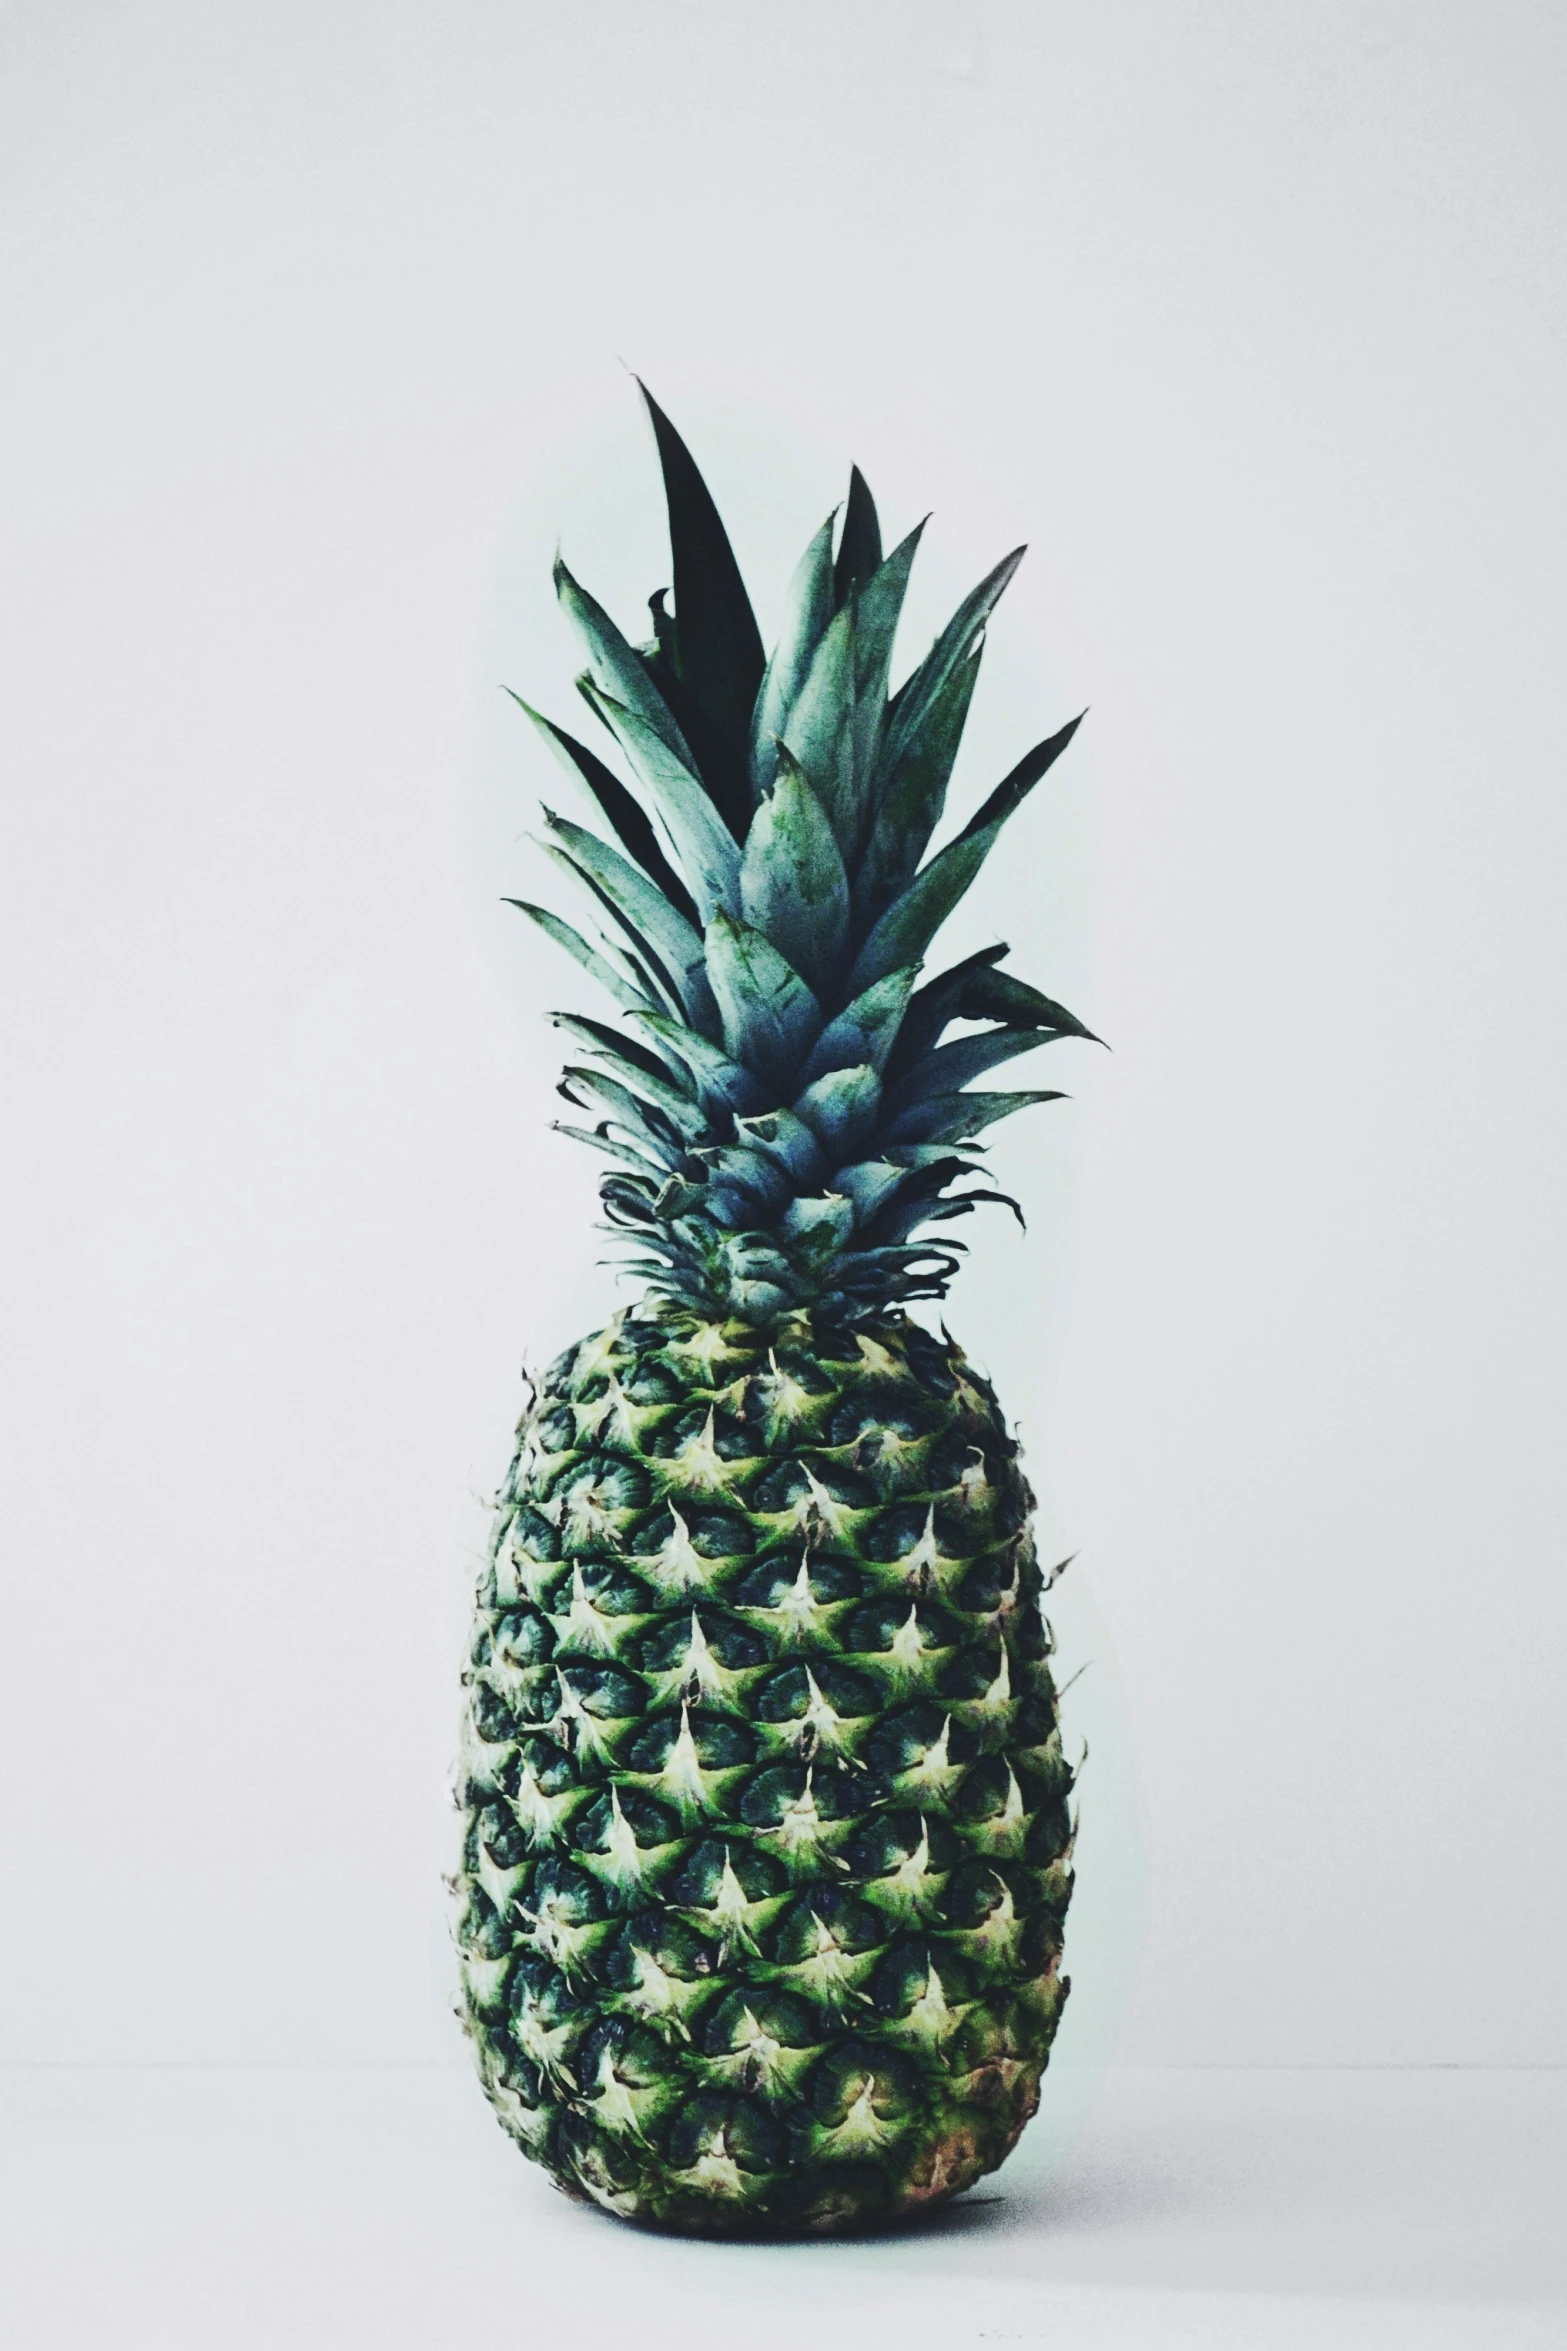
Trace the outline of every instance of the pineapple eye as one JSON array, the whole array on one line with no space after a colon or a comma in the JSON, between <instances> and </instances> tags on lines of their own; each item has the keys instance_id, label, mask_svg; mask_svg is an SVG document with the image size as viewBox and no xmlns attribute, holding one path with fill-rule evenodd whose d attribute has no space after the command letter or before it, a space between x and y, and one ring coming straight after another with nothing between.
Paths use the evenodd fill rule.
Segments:
<instances>
[{"instance_id":1,"label":"pineapple eye","mask_svg":"<svg viewBox=\"0 0 1567 2351\"><path fill-rule=\"evenodd\" d=\"M510 1521L508 1532L509 1547L514 1554L524 1554L541 1563L555 1562L561 1557L559 1536L555 1528L539 1509L529 1505L517 1510Z\"/></svg>"},{"instance_id":2,"label":"pineapple eye","mask_svg":"<svg viewBox=\"0 0 1567 2351\"><path fill-rule=\"evenodd\" d=\"M531 1856L531 1850L524 1834L514 1819L500 1807L491 1805L480 1816L480 1840L486 1853L503 1870L517 1869L527 1863Z\"/></svg>"},{"instance_id":3,"label":"pineapple eye","mask_svg":"<svg viewBox=\"0 0 1567 2351\"><path fill-rule=\"evenodd\" d=\"M503 1743L515 1737L517 1725L511 1710L498 1692L485 1682L478 1682L473 1686L472 1701L474 1721L479 1738L492 1746Z\"/></svg>"},{"instance_id":4,"label":"pineapple eye","mask_svg":"<svg viewBox=\"0 0 1567 2351\"><path fill-rule=\"evenodd\" d=\"M756 1532L749 1522L735 1513L681 1503L681 1524L695 1552L705 1558L717 1561L748 1557L756 1548ZM638 1528L633 1546L634 1553L650 1555L665 1549L678 1534L673 1511L666 1505Z\"/></svg>"},{"instance_id":5,"label":"pineapple eye","mask_svg":"<svg viewBox=\"0 0 1567 2351\"><path fill-rule=\"evenodd\" d=\"M703 1839L687 1857L669 1886L672 1900L687 1912L708 1910L719 1904L728 1892L748 1903L766 1901L787 1890L787 1882L780 1866L744 1839L714 1837Z\"/></svg>"},{"instance_id":6,"label":"pineapple eye","mask_svg":"<svg viewBox=\"0 0 1567 2351\"><path fill-rule=\"evenodd\" d=\"M862 1390L842 1401L829 1422L830 1440L834 1445L848 1445L862 1439L892 1438L909 1444L928 1434L933 1424L930 1414L920 1411L904 1392L868 1393Z\"/></svg>"},{"instance_id":7,"label":"pineapple eye","mask_svg":"<svg viewBox=\"0 0 1567 2351\"><path fill-rule=\"evenodd\" d=\"M932 1560L960 1560L973 1553L975 1540L963 1521L943 1500L933 1503L921 1502L899 1505L884 1511L872 1532L867 1547L873 1558L891 1565L928 1553Z\"/></svg>"},{"instance_id":8,"label":"pineapple eye","mask_svg":"<svg viewBox=\"0 0 1567 2351\"><path fill-rule=\"evenodd\" d=\"M757 1450L755 1436L744 1422L705 1403L701 1403L664 1424L658 1432L657 1449L662 1456L677 1455L706 1439L711 1425L711 1442L720 1460L737 1461L755 1457Z\"/></svg>"},{"instance_id":9,"label":"pineapple eye","mask_svg":"<svg viewBox=\"0 0 1567 2351\"><path fill-rule=\"evenodd\" d=\"M686 1390L677 1377L666 1367L653 1358L643 1356L622 1382L623 1391L632 1404L640 1408L649 1408L676 1405L684 1400Z\"/></svg>"},{"instance_id":10,"label":"pineapple eye","mask_svg":"<svg viewBox=\"0 0 1567 2351\"><path fill-rule=\"evenodd\" d=\"M822 1659L811 1664L795 1664L768 1678L757 1690L754 1701L758 1720L770 1723L788 1723L807 1719L813 1711L847 1720L876 1713L880 1695L872 1678L845 1665Z\"/></svg>"},{"instance_id":11,"label":"pineapple eye","mask_svg":"<svg viewBox=\"0 0 1567 2351\"><path fill-rule=\"evenodd\" d=\"M852 1560L794 1548L786 1553L774 1553L737 1586L733 1597L738 1607L774 1611L800 1596L819 1608L832 1608L861 1594L864 1579ZM802 1569L804 1573L804 1593L799 1592Z\"/></svg>"},{"instance_id":12,"label":"pineapple eye","mask_svg":"<svg viewBox=\"0 0 1567 2351\"><path fill-rule=\"evenodd\" d=\"M535 1610L509 1610L497 1620L491 1638L491 1652L494 1657L525 1666L546 1661L553 1648L553 1638L545 1621Z\"/></svg>"},{"instance_id":13,"label":"pineapple eye","mask_svg":"<svg viewBox=\"0 0 1567 2351\"><path fill-rule=\"evenodd\" d=\"M655 1775L659 1774L682 1739L688 1737L702 1772L730 1771L753 1760L755 1739L745 1725L705 1715L675 1713L656 1718L639 1732L628 1749L627 1760L632 1771Z\"/></svg>"}]
</instances>

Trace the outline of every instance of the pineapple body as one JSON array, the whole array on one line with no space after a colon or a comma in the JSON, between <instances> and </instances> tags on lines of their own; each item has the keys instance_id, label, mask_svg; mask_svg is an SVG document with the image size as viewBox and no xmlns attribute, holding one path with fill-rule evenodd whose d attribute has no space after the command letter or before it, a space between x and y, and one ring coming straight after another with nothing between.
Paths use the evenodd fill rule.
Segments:
<instances>
[{"instance_id":1,"label":"pineapple body","mask_svg":"<svg viewBox=\"0 0 1567 2351\"><path fill-rule=\"evenodd\" d=\"M1032 2113L1067 1986L1059 1968L1073 1836L1026 1481L991 1389L958 1349L895 1311L837 1328L801 1311L758 1325L651 1298L563 1356L530 1404L495 1520L468 1670L458 1795L465 1819L458 1889L463 2012L486 2091L504 2127L566 2190L630 2219L702 2234L783 2234L870 2226L962 2190L1003 2161Z\"/></svg>"}]
</instances>

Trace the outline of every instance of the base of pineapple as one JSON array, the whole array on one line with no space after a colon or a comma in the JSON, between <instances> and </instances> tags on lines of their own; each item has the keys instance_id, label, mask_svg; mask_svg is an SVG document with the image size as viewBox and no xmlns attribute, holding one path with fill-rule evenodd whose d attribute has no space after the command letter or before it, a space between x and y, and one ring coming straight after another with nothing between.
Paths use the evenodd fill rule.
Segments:
<instances>
[{"instance_id":1,"label":"base of pineapple","mask_svg":"<svg viewBox=\"0 0 1567 2351\"><path fill-rule=\"evenodd\" d=\"M1040 1987L1035 2026L1039 2053L1033 2060L999 2054L953 2083L939 2114L898 2115L894 2086L866 2072L843 2083L840 2121L805 2120L780 2130L764 2106L748 2098L700 2097L678 2119L661 2147L604 2129L583 2113L562 2112L553 2128L541 2135L536 2114L521 2115L480 2047L481 2076L498 2117L526 2155L543 2165L564 2195L652 2231L713 2238L766 2239L851 2235L898 2227L961 2195L1007 2160L1039 2106L1042 2073L1070 1984L1054 1977Z\"/></svg>"}]
</instances>

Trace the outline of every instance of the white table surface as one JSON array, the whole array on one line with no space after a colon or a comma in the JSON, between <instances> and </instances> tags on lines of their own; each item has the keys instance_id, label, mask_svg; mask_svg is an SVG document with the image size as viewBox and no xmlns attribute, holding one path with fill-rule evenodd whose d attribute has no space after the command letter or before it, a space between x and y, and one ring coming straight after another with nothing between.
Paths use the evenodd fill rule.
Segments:
<instances>
[{"instance_id":1,"label":"white table surface","mask_svg":"<svg viewBox=\"0 0 1567 2351\"><path fill-rule=\"evenodd\" d=\"M1432 2351L1563 2351L1567 2343L1567 2072L1170 2070L1057 2076L1045 2112L1008 2168L938 2220L890 2238L797 2246L709 2245L649 2236L566 2202L502 2138L469 2075L456 2067L15 2069L0 2072L0 2343L15 2351L491 2351L514 2346L742 2346L744 2351L972 2344L1211 2351L1387 2346Z\"/></svg>"}]
</instances>

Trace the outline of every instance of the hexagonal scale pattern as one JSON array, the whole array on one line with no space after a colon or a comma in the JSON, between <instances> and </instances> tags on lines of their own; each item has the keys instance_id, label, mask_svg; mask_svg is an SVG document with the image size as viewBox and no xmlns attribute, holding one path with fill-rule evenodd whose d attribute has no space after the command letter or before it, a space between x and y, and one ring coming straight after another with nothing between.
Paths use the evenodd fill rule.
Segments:
<instances>
[{"instance_id":1,"label":"hexagonal scale pattern","mask_svg":"<svg viewBox=\"0 0 1567 2351\"><path fill-rule=\"evenodd\" d=\"M466 1692L458 1794L466 1824L457 1886L464 2013L486 2090L505 2128L570 2191L629 2218L705 2234L795 2233L868 2225L961 2190L1002 2161L1032 2112L1067 1986L1059 1970L1073 1831L1026 1484L992 1391L956 1346L896 1313L852 1330L815 1328L803 1314L763 1330L645 1302L552 1366L522 1423L482 1579Z\"/></svg>"}]
</instances>

